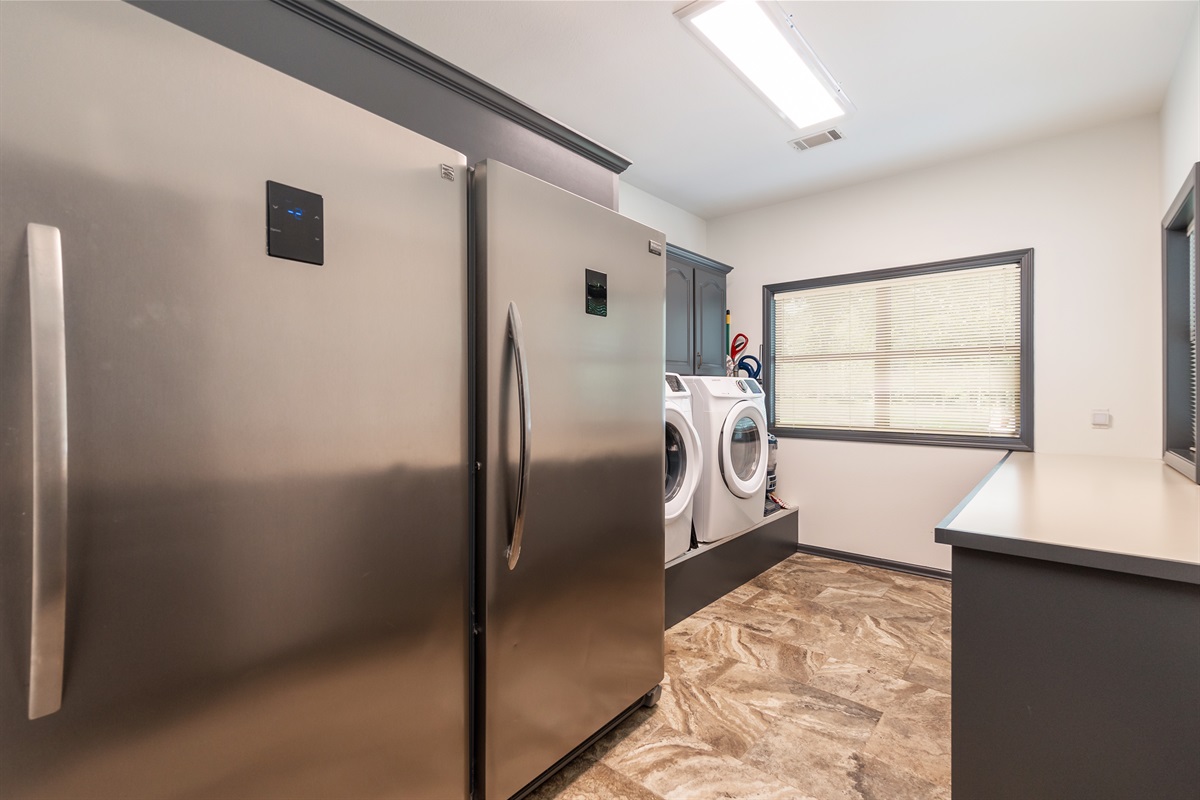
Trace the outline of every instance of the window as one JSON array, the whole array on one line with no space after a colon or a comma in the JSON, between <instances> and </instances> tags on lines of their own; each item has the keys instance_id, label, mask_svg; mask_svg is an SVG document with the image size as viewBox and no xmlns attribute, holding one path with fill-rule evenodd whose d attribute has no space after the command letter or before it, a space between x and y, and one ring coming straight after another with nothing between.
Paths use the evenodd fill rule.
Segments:
<instances>
[{"instance_id":1,"label":"window","mask_svg":"<svg viewBox=\"0 0 1200 800\"><path fill-rule=\"evenodd\" d=\"M771 431L781 436L1033 450L1032 280L1033 250L1029 249L945 262L764 286L764 326L766 389Z\"/></svg>"},{"instance_id":2,"label":"window","mask_svg":"<svg viewBox=\"0 0 1200 800\"><path fill-rule=\"evenodd\" d=\"M1193 167L1163 221L1164 381L1164 461L1194 481L1200 482L1196 454L1197 432L1196 397L1197 361L1197 318L1196 229L1197 185L1200 180L1200 163Z\"/></svg>"}]
</instances>

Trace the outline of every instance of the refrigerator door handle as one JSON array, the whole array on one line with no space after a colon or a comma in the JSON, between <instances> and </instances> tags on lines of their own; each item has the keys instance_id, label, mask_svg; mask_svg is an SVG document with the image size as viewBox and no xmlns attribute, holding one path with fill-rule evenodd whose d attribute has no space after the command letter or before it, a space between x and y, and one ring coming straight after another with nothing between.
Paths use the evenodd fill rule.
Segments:
<instances>
[{"instance_id":1,"label":"refrigerator door handle","mask_svg":"<svg viewBox=\"0 0 1200 800\"><path fill-rule=\"evenodd\" d=\"M67 565L67 499L68 477L66 355L61 237L59 228L31 223L27 227L31 339L33 422L32 602L31 607L30 675L28 717L32 720L54 713L61 708L64 664Z\"/></svg>"},{"instance_id":2,"label":"refrigerator door handle","mask_svg":"<svg viewBox=\"0 0 1200 800\"><path fill-rule=\"evenodd\" d=\"M531 461L531 440L532 424L529 391L529 375L521 319L515 302L510 302L508 317L508 336L512 341L512 347L516 365L516 370L520 424L520 457L514 516L507 553L508 570L515 569L521 553Z\"/></svg>"}]
</instances>

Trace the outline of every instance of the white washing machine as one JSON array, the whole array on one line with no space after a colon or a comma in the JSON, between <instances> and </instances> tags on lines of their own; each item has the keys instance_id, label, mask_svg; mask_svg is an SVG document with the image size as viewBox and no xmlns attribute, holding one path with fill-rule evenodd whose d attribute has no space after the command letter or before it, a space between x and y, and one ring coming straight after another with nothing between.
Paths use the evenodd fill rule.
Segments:
<instances>
[{"instance_id":1,"label":"white washing machine","mask_svg":"<svg viewBox=\"0 0 1200 800\"><path fill-rule=\"evenodd\" d=\"M665 506L665 560L669 562L688 551L691 543L693 499L700 482L703 469L702 448L699 435L693 423L691 393L678 374L665 373L665 435L666 457Z\"/></svg>"},{"instance_id":2,"label":"white washing machine","mask_svg":"<svg viewBox=\"0 0 1200 800\"><path fill-rule=\"evenodd\" d=\"M748 378L689 376L683 380L691 390L693 418L706 456L705 467L693 506L693 517L698 541L702 543L717 542L748 529L763 520L768 456L766 411L763 390L756 381Z\"/></svg>"}]
</instances>

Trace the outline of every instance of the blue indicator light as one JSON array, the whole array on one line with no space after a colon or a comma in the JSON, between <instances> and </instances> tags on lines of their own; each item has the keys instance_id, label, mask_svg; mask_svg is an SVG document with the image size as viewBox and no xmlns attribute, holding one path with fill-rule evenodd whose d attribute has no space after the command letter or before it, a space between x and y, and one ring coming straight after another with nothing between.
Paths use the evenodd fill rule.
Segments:
<instances>
[{"instance_id":1,"label":"blue indicator light","mask_svg":"<svg viewBox=\"0 0 1200 800\"><path fill-rule=\"evenodd\" d=\"M301 218L303 215L303 210L298 208L291 209L287 209L287 213L297 218Z\"/></svg>"}]
</instances>

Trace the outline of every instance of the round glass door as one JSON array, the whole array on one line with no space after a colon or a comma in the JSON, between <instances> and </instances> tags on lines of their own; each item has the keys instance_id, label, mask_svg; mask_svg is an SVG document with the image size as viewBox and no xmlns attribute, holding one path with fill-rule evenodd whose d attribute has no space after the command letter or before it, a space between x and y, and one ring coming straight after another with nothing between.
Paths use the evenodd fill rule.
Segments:
<instances>
[{"instance_id":1,"label":"round glass door","mask_svg":"<svg viewBox=\"0 0 1200 800\"><path fill-rule=\"evenodd\" d=\"M742 480L750 480L756 471L761 444L760 427L748 416L741 416L735 424L731 436L730 452L731 450L730 464L735 474Z\"/></svg>"},{"instance_id":2,"label":"round glass door","mask_svg":"<svg viewBox=\"0 0 1200 800\"><path fill-rule=\"evenodd\" d=\"M729 490L739 497L749 498L759 492L765 483L767 450L766 443L766 421L760 408L749 400L738 404L731 409L722 428L720 462L723 478Z\"/></svg>"},{"instance_id":3,"label":"round glass door","mask_svg":"<svg viewBox=\"0 0 1200 800\"><path fill-rule=\"evenodd\" d=\"M687 466L687 453L682 434L674 424L667 422L665 427L666 465L665 501L669 503L677 496L683 485Z\"/></svg>"},{"instance_id":4,"label":"round glass door","mask_svg":"<svg viewBox=\"0 0 1200 800\"><path fill-rule=\"evenodd\" d=\"M666 410L665 439L666 455L665 490L665 518L668 522L677 518L688 508L699 482L702 460L699 436L690 420L676 408L668 406Z\"/></svg>"}]
</instances>

